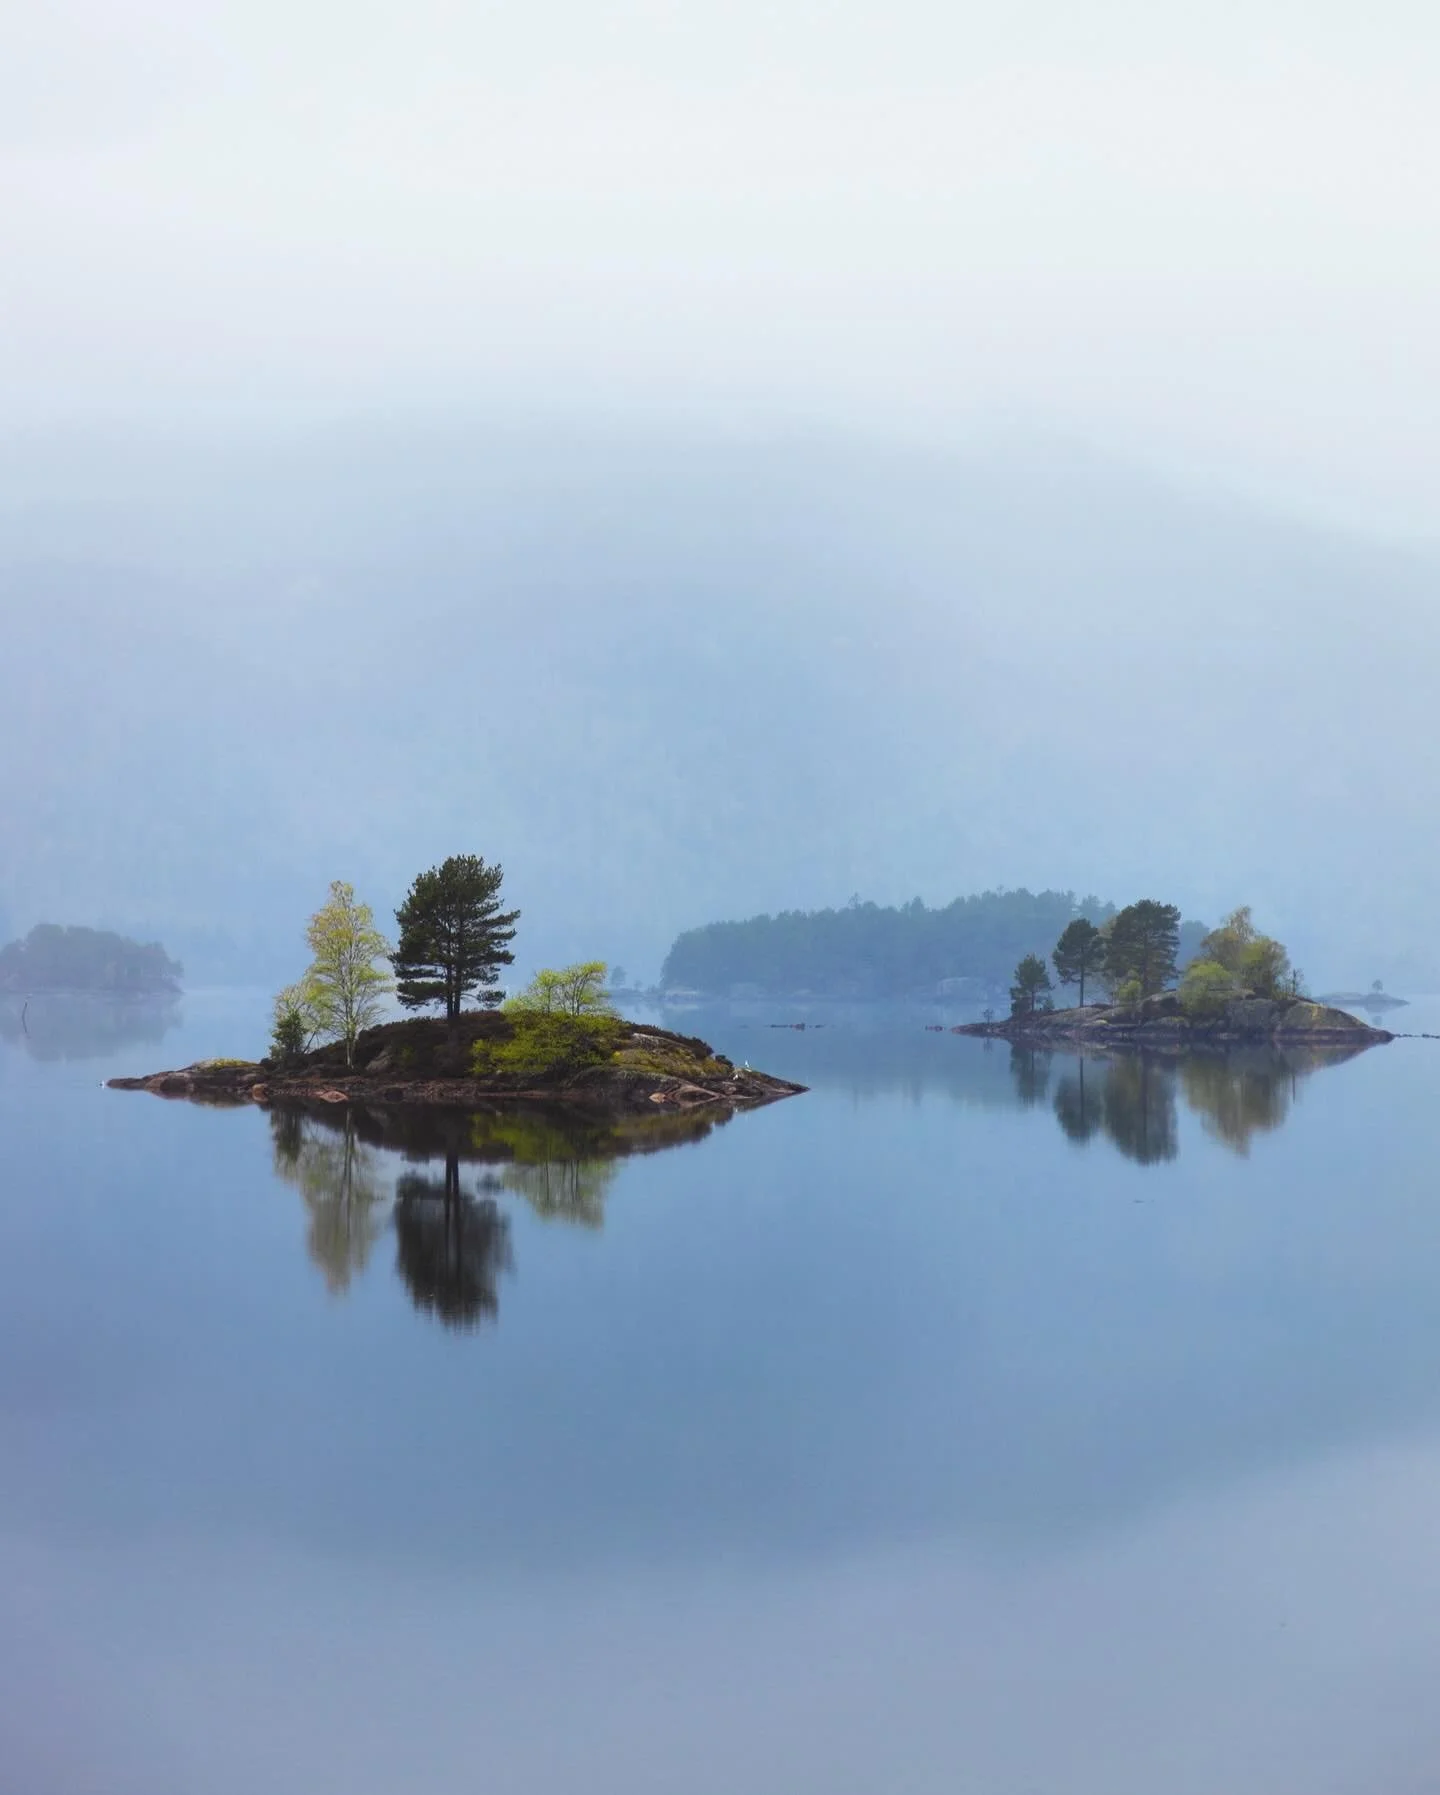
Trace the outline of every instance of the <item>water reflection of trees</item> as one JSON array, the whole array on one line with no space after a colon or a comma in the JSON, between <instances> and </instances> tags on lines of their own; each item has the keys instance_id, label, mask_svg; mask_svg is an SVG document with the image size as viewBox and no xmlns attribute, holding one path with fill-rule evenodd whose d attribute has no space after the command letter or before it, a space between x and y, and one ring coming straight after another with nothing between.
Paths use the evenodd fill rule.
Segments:
<instances>
[{"instance_id":1,"label":"water reflection of trees","mask_svg":"<svg viewBox=\"0 0 1440 1795\"><path fill-rule=\"evenodd\" d=\"M1016 1042L1011 1048L1011 1071L1018 1100L1022 1107L1033 1107L1043 1102L1048 1090L1053 1053Z\"/></svg>"},{"instance_id":2,"label":"water reflection of trees","mask_svg":"<svg viewBox=\"0 0 1440 1795\"><path fill-rule=\"evenodd\" d=\"M575 1129L558 1126L553 1118L540 1114L479 1115L472 1120L472 1142L486 1157L503 1152L509 1157L498 1177L502 1187L523 1198L538 1217L595 1228L603 1226L606 1199L618 1174L619 1158L602 1156L576 1136Z\"/></svg>"},{"instance_id":3,"label":"water reflection of trees","mask_svg":"<svg viewBox=\"0 0 1440 1795\"><path fill-rule=\"evenodd\" d=\"M68 1061L104 1057L131 1046L160 1044L166 1034L181 1024L183 1014L177 1001L166 999L131 1001L68 994L47 994L31 998L7 998L0 1002L0 1038L40 1061Z\"/></svg>"},{"instance_id":4,"label":"water reflection of trees","mask_svg":"<svg viewBox=\"0 0 1440 1795\"><path fill-rule=\"evenodd\" d=\"M1117 1059L1107 1070L1103 1098L1103 1121L1106 1134L1123 1154L1141 1164L1157 1164L1174 1158L1178 1152L1176 1095L1173 1069L1147 1054L1136 1054Z\"/></svg>"},{"instance_id":5,"label":"water reflection of trees","mask_svg":"<svg viewBox=\"0 0 1440 1795\"><path fill-rule=\"evenodd\" d=\"M1085 1143L1102 1127L1104 1073L1085 1057L1080 1055L1075 1073L1064 1075L1057 1083L1054 1099L1054 1111L1060 1126L1070 1140L1077 1143Z\"/></svg>"},{"instance_id":6,"label":"water reflection of trees","mask_svg":"<svg viewBox=\"0 0 1440 1795\"><path fill-rule=\"evenodd\" d=\"M326 1105L278 1105L269 1112L276 1170L300 1191L309 1217L307 1250L333 1292L343 1292L365 1268L375 1243L389 1226L396 1236L396 1268L416 1307L452 1327L470 1330L498 1314L500 1278L513 1266L510 1219L496 1199L512 1193L541 1218L598 1229L622 1158L698 1141L728 1118L728 1112L610 1117L535 1109L479 1112L402 1106ZM487 1168L474 1188L467 1188L461 1167L469 1163ZM386 1172L396 1156L414 1169ZM422 1169L433 1164L444 1168L438 1177Z\"/></svg>"},{"instance_id":7,"label":"water reflection of trees","mask_svg":"<svg viewBox=\"0 0 1440 1795\"><path fill-rule=\"evenodd\" d=\"M1242 1155L1248 1154L1250 1141L1256 1133L1273 1131L1284 1123L1296 1095L1303 1072L1277 1055L1240 1053L1223 1059L1209 1056L1193 1057L1180 1062L1179 1075L1187 1103L1200 1117L1207 1132Z\"/></svg>"},{"instance_id":8,"label":"water reflection of trees","mask_svg":"<svg viewBox=\"0 0 1440 1795\"><path fill-rule=\"evenodd\" d=\"M1105 1056L1074 1054L1072 1068L1056 1079L1052 1103L1057 1122L1070 1141L1083 1145L1102 1132L1122 1153L1142 1164L1163 1163L1178 1154L1178 1100L1181 1096L1211 1137L1243 1156L1257 1133L1273 1131L1283 1124L1305 1080L1319 1068L1343 1062L1364 1049L1319 1047L1291 1048L1254 1047L1221 1052L1113 1051ZM1042 1098L1050 1075L1050 1056L1016 1048L1012 1048L1012 1074L1017 1100L1028 1107Z\"/></svg>"},{"instance_id":9,"label":"water reflection of trees","mask_svg":"<svg viewBox=\"0 0 1440 1795\"><path fill-rule=\"evenodd\" d=\"M1081 1145L1102 1131L1123 1154L1145 1165L1172 1159L1178 1151L1174 1070L1151 1055L1138 1053L1104 1062L1077 1054L1074 1068L1056 1080L1052 1104L1057 1121L1069 1139ZM1043 1103L1049 1091L1054 1054L1017 1043L1011 1047L1011 1071L1017 1099L1023 1108Z\"/></svg>"},{"instance_id":10,"label":"water reflection of trees","mask_svg":"<svg viewBox=\"0 0 1440 1795\"><path fill-rule=\"evenodd\" d=\"M270 1112L274 1166L279 1175L299 1190L308 1213L307 1251L333 1293L342 1293L365 1268L374 1245L389 1218L389 1192L382 1187L379 1158L374 1149L361 1140L348 1112L333 1129L314 1126L299 1109L275 1109Z\"/></svg>"},{"instance_id":11,"label":"water reflection of trees","mask_svg":"<svg viewBox=\"0 0 1440 1795\"><path fill-rule=\"evenodd\" d=\"M436 1179L415 1171L402 1174L395 1186L394 1223L397 1241L397 1268L417 1310L435 1315L445 1326L469 1331L499 1314L498 1284L500 1276L513 1268L509 1220L492 1197L474 1194L463 1188L458 1157L453 1154L446 1158L443 1175Z\"/></svg>"}]
</instances>

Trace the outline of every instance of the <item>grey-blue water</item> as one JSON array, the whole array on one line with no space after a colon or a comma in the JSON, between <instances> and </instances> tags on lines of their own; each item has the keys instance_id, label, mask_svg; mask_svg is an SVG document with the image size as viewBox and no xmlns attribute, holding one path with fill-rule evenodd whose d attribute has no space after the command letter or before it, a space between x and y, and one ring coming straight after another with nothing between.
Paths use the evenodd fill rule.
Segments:
<instances>
[{"instance_id":1,"label":"grey-blue water","mask_svg":"<svg viewBox=\"0 0 1440 1795\"><path fill-rule=\"evenodd\" d=\"M0 1030L0 1789L42 1795L942 1795L1419 1795L1440 1767L1440 1100L1440 1042L1400 1041L1337 1065L1103 1066L1032 1059L901 1021L790 1033L696 1017L718 1046L814 1088L672 1149L613 1159L483 1130L446 1150L412 1138L409 1158L345 1126L103 1091L101 1078L259 1046L263 1000L199 995L151 1038L30 1010L31 1036ZM1437 1026L1417 1004L1396 1025Z\"/></svg>"}]
</instances>

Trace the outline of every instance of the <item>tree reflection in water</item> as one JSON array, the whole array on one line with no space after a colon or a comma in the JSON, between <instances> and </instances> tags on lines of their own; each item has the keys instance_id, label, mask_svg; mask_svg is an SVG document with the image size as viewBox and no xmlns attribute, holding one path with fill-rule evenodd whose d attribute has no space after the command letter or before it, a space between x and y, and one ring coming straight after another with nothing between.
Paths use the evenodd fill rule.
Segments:
<instances>
[{"instance_id":1,"label":"tree reflection in water","mask_svg":"<svg viewBox=\"0 0 1440 1795\"><path fill-rule=\"evenodd\" d=\"M342 1293L364 1269L376 1241L388 1225L396 1234L396 1268L416 1307L454 1328L471 1330L498 1314L500 1277L513 1268L510 1219L496 1199L513 1193L539 1217L599 1230L621 1158L698 1141L729 1119L728 1112L608 1117L536 1109L472 1112L439 1108L315 1104L276 1106L270 1113L276 1171L301 1191L309 1217L308 1250L332 1292ZM439 1177L418 1169L387 1173L395 1154L417 1167L437 1163L444 1167ZM461 1168L466 1161L488 1168L475 1189L465 1188Z\"/></svg>"},{"instance_id":2,"label":"tree reflection in water","mask_svg":"<svg viewBox=\"0 0 1440 1795\"><path fill-rule=\"evenodd\" d=\"M1225 1058L1193 1056L1181 1062L1180 1077L1187 1103L1198 1113L1207 1132L1243 1156L1248 1154L1251 1138L1258 1132L1274 1131L1284 1123L1304 1072L1278 1055L1259 1053L1240 1053Z\"/></svg>"},{"instance_id":3,"label":"tree reflection in water","mask_svg":"<svg viewBox=\"0 0 1440 1795\"><path fill-rule=\"evenodd\" d=\"M1047 1093L1053 1056L1051 1052L1031 1047L1023 1043L1013 1043L1011 1047L1011 1071L1018 1099L1022 1107L1032 1107L1042 1103Z\"/></svg>"},{"instance_id":4,"label":"tree reflection in water","mask_svg":"<svg viewBox=\"0 0 1440 1795\"><path fill-rule=\"evenodd\" d=\"M1086 1056L1079 1056L1076 1071L1061 1078L1057 1083L1053 1106L1059 1124L1070 1140L1077 1143L1085 1143L1102 1127L1104 1071L1087 1060Z\"/></svg>"},{"instance_id":5,"label":"tree reflection in water","mask_svg":"<svg viewBox=\"0 0 1440 1795\"><path fill-rule=\"evenodd\" d=\"M1122 1153L1142 1164L1163 1163L1178 1154L1177 1093L1214 1140L1245 1156L1256 1133L1274 1131L1284 1123L1305 1079L1321 1068L1341 1063L1364 1049L1353 1047L1261 1047L1203 1051L1113 1050L1103 1056L1076 1053L1073 1068L1057 1080L1052 1104L1057 1121L1070 1141L1083 1145L1102 1132ZM1012 1048L1012 1070L1018 1102L1028 1107L1043 1093L1050 1055L1026 1055Z\"/></svg>"},{"instance_id":6,"label":"tree reflection in water","mask_svg":"<svg viewBox=\"0 0 1440 1795\"><path fill-rule=\"evenodd\" d=\"M107 1057L135 1045L157 1046L184 1018L178 998L139 999L48 993L30 998L6 995L0 998L0 1039L40 1061L71 1061Z\"/></svg>"},{"instance_id":7,"label":"tree reflection in water","mask_svg":"<svg viewBox=\"0 0 1440 1795\"><path fill-rule=\"evenodd\" d=\"M276 1108L270 1112L274 1166L279 1175L299 1189L309 1216L307 1249L332 1294L342 1294L363 1270L387 1219L389 1193L381 1187L378 1154L360 1139L352 1115L347 1111L332 1128L318 1126L300 1110Z\"/></svg>"},{"instance_id":8,"label":"tree reflection in water","mask_svg":"<svg viewBox=\"0 0 1440 1795\"><path fill-rule=\"evenodd\" d=\"M1109 1138L1123 1154L1142 1164L1154 1164L1174 1159L1178 1152L1176 1095L1174 1069L1146 1053L1123 1057L1112 1063L1106 1076L1103 1103L1104 1128Z\"/></svg>"},{"instance_id":9,"label":"tree reflection in water","mask_svg":"<svg viewBox=\"0 0 1440 1795\"><path fill-rule=\"evenodd\" d=\"M605 1201L618 1174L619 1157L586 1156L583 1140L578 1140L574 1129L559 1127L551 1116L528 1114L475 1116L472 1125L472 1141L480 1154L507 1152L512 1156L500 1174L501 1187L521 1197L542 1220L561 1220L596 1229L604 1225Z\"/></svg>"},{"instance_id":10,"label":"tree reflection in water","mask_svg":"<svg viewBox=\"0 0 1440 1795\"><path fill-rule=\"evenodd\" d=\"M509 1220L492 1197L472 1194L462 1187L458 1156L448 1155L441 1179L409 1171L396 1180L394 1222L397 1241L397 1268L417 1309L433 1314L447 1327L469 1331L498 1315L498 1280L513 1267Z\"/></svg>"}]
</instances>

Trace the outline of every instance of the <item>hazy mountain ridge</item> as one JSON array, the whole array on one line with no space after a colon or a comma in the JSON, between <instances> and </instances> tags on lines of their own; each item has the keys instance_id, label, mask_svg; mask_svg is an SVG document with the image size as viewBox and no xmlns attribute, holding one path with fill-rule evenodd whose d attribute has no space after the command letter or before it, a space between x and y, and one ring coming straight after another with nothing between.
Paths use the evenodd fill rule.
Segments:
<instances>
[{"instance_id":1,"label":"hazy mountain ridge","mask_svg":"<svg viewBox=\"0 0 1440 1795\"><path fill-rule=\"evenodd\" d=\"M1181 497L1075 456L887 453L831 443L615 441L501 431L370 434L187 465L158 456L110 501L100 480L66 500L63 473L37 475L0 520L0 594L11 651L0 670L6 860L0 899L13 931L43 915L161 932L205 976L187 935L232 931L267 977L334 876L350 877L383 911L422 864L471 847L503 862L522 920L523 961L594 952L652 969L679 930L726 916L844 902L853 891L885 903L1011 884L1154 895L1206 916L1248 900L1314 977L1416 984L1432 966L1425 796L1436 772L1434 571L1424 561Z\"/></svg>"}]
</instances>

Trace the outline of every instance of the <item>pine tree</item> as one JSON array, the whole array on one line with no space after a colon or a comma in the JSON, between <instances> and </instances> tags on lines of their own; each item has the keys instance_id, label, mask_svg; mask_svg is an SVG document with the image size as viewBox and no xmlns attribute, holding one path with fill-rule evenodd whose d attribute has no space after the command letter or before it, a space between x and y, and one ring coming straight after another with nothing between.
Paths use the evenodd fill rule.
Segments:
<instances>
[{"instance_id":1,"label":"pine tree","mask_svg":"<svg viewBox=\"0 0 1440 1795\"><path fill-rule=\"evenodd\" d=\"M1015 970L1015 982L1010 989L1013 1017L1032 1016L1042 1005L1042 993L1050 991L1052 985L1043 960L1038 955L1028 954L1020 961ZM1042 1007L1049 1007L1047 999Z\"/></svg>"},{"instance_id":2,"label":"pine tree","mask_svg":"<svg viewBox=\"0 0 1440 1795\"><path fill-rule=\"evenodd\" d=\"M1179 943L1179 907L1144 898L1124 908L1112 921L1104 971L1112 988L1134 978L1142 998L1165 988L1175 977Z\"/></svg>"},{"instance_id":3,"label":"pine tree","mask_svg":"<svg viewBox=\"0 0 1440 1795\"><path fill-rule=\"evenodd\" d=\"M1086 918L1080 917L1072 921L1061 934L1052 953L1052 959L1061 983L1065 985L1079 983L1079 1005L1084 1006L1086 978L1099 974L1104 959L1105 939L1100 929Z\"/></svg>"},{"instance_id":4,"label":"pine tree","mask_svg":"<svg viewBox=\"0 0 1440 1795\"><path fill-rule=\"evenodd\" d=\"M478 990L485 1004L497 1003L502 993L496 990L500 968L514 962L507 945L513 938L520 911L500 911L501 866L488 866L480 856L453 856L417 876L396 915L401 937L391 959L396 976L398 1001L412 1010L443 1004L448 1021L457 1020L467 994Z\"/></svg>"}]
</instances>

